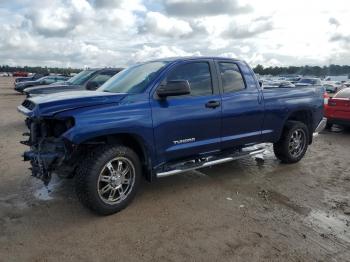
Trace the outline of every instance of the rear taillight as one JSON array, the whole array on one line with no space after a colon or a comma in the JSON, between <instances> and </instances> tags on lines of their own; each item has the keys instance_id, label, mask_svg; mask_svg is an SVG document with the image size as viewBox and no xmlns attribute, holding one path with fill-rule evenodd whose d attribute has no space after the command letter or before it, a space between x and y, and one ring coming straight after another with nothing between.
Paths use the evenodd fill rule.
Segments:
<instances>
[{"instance_id":1,"label":"rear taillight","mask_svg":"<svg viewBox=\"0 0 350 262\"><path fill-rule=\"evenodd\" d=\"M336 101L332 100L334 99L329 99L328 104L330 106L336 106Z\"/></svg>"},{"instance_id":2,"label":"rear taillight","mask_svg":"<svg viewBox=\"0 0 350 262\"><path fill-rule=\"evenodd\" d=\"M323 96L324 98L324 105L327 105L328 103L328 101L330 97L326 91Z\"/></svg>"}]
</instances>

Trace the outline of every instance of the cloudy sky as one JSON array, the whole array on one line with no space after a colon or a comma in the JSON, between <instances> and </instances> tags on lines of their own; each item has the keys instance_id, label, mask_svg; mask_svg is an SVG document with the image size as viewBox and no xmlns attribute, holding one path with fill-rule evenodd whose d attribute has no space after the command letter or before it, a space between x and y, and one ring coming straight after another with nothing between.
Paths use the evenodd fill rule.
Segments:
<instances>
[{"instance_id":1,"label":"cloudy sky","mask_svg":"<svg viewBox=\"0 0 350 262\"><path fill-rule=\"evenodd\" d=\"M69 67L124 66L140 61L161 57L200 55L235 57L248 61L251 65L262 64L266 66L273 65L305 65L350 64L350 4L348 0L191 0L25 0L0 0L0 64L55 66Z\"/></svg>"}]
</instances>

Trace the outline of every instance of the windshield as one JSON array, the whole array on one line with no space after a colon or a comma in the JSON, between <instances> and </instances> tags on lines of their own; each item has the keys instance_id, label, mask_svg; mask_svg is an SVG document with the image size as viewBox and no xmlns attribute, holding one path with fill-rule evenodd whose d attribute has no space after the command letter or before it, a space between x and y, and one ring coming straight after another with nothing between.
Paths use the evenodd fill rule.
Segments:
<instances>
[{"instance_id":1,"label":"windshield","mask_svg":"<svg viewBox=\"0 0 350 262\"><path fill-rule=\"evenodd\" d=\"M45 76L40 78L36 80L33 81L42 81L48 78L49 77Z\"/></svg>"},{"instance_id":2,"label":"windshield","mask_svg":"<svg viewBox=\"0 0 350 262\"><path fill-rule=\"evenodd\" d=\"M74 85L81 85L85 83L90 77L91 75L95 73L95 70L84 70L68 80L67 82Z\"/></svg>"},{"instance_id":3,"label":"windshield","mask_svg":"<svg viewBox=\"0 0 350 262\"><path fill-rule=\"evenodd\" d=\"M135 65L128 68L122 71L110 79L99 88L98 91L110 92L115 93L129 93L133 94L142 93L147 87L150 82L153 81L156 76L168 62L162 61L155 62L151 62L140 64Z\"/></svg>"}]
</instances>

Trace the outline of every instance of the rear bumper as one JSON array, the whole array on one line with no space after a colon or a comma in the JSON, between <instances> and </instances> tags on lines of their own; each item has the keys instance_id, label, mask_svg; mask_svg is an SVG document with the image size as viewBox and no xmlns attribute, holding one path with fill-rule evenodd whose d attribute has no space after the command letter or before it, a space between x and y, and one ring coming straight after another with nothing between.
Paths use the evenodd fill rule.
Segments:
<instances>
[{"instance_id":1,"label":"rear bumper","mask_svg":"<svg viewBox=\"0 0 350 262\"><path fill-rule=\"evenodd\" d=\"M323 117L321 121L319 123L314 132L314 133L318 133L324 130L326 126L327 122L327 118Z\"/></svg>"},{"instance_id":2,"label":"rear bumper","mask_svg":"<svg viewBox=\"0 0 350 262\"><path fill-rule=\"evenodd\" d=\"M342 119L328 118L327 123L332 124L334 124L346 126L350 126L350 120Z\"/></svg>"}]
</instances>

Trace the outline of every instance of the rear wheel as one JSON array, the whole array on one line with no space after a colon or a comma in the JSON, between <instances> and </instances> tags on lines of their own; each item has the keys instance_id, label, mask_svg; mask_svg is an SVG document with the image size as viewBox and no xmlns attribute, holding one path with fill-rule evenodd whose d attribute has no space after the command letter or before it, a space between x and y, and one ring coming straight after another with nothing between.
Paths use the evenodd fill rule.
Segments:
<instances>
[{"instance_id":1,"label":"rear wheel","mask_svg":"<svg viewBox=\"0 0 350 262\"><path fill-rule=\"evenodd\" d=\"M84 160L78 169L75 179L75 184L77 195L82 204L98 214L105 215L115 213L125 208L133 199L137 191L141 177L141 166L140 161L136 153L131 149L124 146L118 145L116 146L106 146L98 149L92 152L91 156Z\"/></svg>"},{"instance_id":2,"label":"rear wheel","mask_svg":"<svg viewBox=\"0 0 350 262\"><path fill-rule=\"evenodd\" d=\"M295 163L301 160L305 154L309 143L309 131L306 125L301 122L295 121L288 121L285 126L281 137L278 142L274 144L274 152L277 158L281 160L284 163Z\"/></svg>"}]
</instances>

